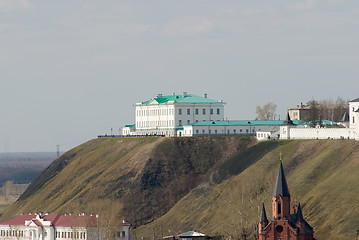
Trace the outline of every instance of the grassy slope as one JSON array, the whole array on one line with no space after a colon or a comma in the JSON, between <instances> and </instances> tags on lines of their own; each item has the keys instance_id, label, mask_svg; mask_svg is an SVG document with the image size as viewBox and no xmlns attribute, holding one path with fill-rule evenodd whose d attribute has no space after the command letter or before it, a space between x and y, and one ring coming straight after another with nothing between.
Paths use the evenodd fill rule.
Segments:
<instances>
[{"instance_id":1,"label":"grassy slope","mask_svg":"<svg viewBox=\"0 0 359 240\"><path fill-rule=\"evenodd\" d=\"M254 144L253 139L232 137L228 138L131 138L97 139L90 141L64 154L50 165L29 187L19 200L4 213L3 219L25 212L56 212L61 213L86 211L100 213L104 215L124 215L131 223L140 224L149 222L165 213L173 206L205 177L212 169L235 153L247 148L247 144Z\"/></svg>"},{"instance_id":2,"label":"grassy slope","mask_svg":"<svg viewBox=\"0 0 359 240\"><path fill-rule=\"evenodd\" d=\"M147 138L125 139L98 139L90 141L68 152L49 166L32 184L19 201L7 210L3 218L8 218L23 212L48 211L61 213L82 211L122 215L138 225L154 221L137 229L136 234L144 236L153 236L153 231L159 236L196 229L211 235L221 235L239 237L245 229L250 235L257 223L259 212L258 207L264 200L268 217L271 217L271 195L278 165L279 152L283 153L284 165L292 201L300 201L303 208L303 213L308 222L314 227L316 239L354 239L355 233L359 225L359 189L357 185L359 178L359 142L351 141L318 140L302 141L274 141L264 142L254 145L250 138Z\"/></svg>"},{"instance_id":3,"label":"grassy slope","mask_svg":"<svg viewBox=\"0 0 359 240\"><path fill-rule=\"evenodd\" d=\"M136 234L150 236L154 230L157 235L166 235L195 229L213 235L219 235L239 237L244 229L251 235L259 217L259 208L261 202L265 202L268 217L271 217L271 196L278 166L279 153L282 152L284 157L284 166L293 202L301 202L304 216L315 229L315 238L320 239L354 239L359 225L359 189L357 183L359 179L359 143L352 141L282 141L280 145L268 152L264 156L238 175L233 176L217 185L212 185L210 181L204 182L193 190L165 215L156 221L137 230ZM238 166L244 158L238 158Z\"/></svg>"}]
</instances>

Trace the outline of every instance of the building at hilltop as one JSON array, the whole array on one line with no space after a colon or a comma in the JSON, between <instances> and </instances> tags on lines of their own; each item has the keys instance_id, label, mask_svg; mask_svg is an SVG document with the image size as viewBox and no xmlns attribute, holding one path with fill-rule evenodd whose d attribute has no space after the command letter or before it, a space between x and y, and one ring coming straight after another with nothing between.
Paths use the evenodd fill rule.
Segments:
<instances>
[{"instance_id":1,"label":"building at hilltop","mask_svg":"<svg viewBox=\"0 0 359 240\"><path fill-rule=\"evenodd\" d=\"M200 96L183 92L183 94L179 94L165 95L159 94L155 97L146 101L137 103L135 105L135 125L126 125L122 130L122 135L154 135L177 136L182 136L184 125L188 125L202 121L217 121L224 120L224 109L225 101L209 99L206 94Z\"/></svg>"},{"instance_id":2,"label":"building at hilltop","mask_svg":"<svg viewBox=\"0 0 359 240\"><path fill-rule=\"evenodd\" d=\"M290 205L291 199L286 179L284 173L283 169L282 162L280 162L272 198L272 219L268 220L265 209L264 205L263 203L258 227L259 235L259 240L314 240L313 235L314 232L312 227L304 220L300 204L294 206L294 211L291 215L291 209Z\"/></svg>"},{"instance_id":3,"label":"building at hilltop","mask_svg":"<svg viewBox=\"0 0 359 240\"><path fill-rule=\"evenodd\" d=\"M305 121L301 120L309 111L308 106L302 106L297 109L292 109L288 112L286 120L225 120L224 110L225 102L221 100L208 99L207 94L200 96L184 92L180 94L165 95L159 94L155 97L146 101L135 104L135 124L129 125L125 125L122 129L122 136L183 136L187 137L198 136L256 136L258 140L279 139L354 139L359 140L359 98L349 102L349 123L338 123L326 120L321 121L321 126L312 127L310 123Z\"/></svg>"},{"instance_id":4,"label":"building at hilltop","mask_svg":"<svg viewBox=\"0 0 359 240\"><path fill-rule=\"evenodd\" d=\"M359 98L349 101L349 124L344 124L340 125L332 123L325 123L326 127L317 126L313 128L313 127L297 125L293 122L295 124L284 124L280 126L280 139L352 139L359 140ZM289 113L287 117L287 122L291 120Z\"/></svg>"},{"instance_id":5,"label":"building at hilltop","mask_svg":"<svg viewBox=\"0 0 359 240\"><path fill-rule=\"evenodd\" d=\"M94 215L88 215L83 213L78 215L44 214L23 214L4 222L0 223L0 239L7 240L13 239L36 240L74 239L99 240L103 240L107 239L106 234L111 234L117 240L130 240L130 224L124 221L110 229L100 226L98 222L98 216Z\"/></svg>"}]
</instances>

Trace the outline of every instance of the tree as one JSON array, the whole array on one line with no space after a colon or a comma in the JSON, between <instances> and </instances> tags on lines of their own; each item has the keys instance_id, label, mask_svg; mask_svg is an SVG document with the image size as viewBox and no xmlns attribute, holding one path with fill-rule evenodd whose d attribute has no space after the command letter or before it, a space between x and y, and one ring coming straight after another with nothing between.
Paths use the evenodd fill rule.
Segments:
<instances>
[{"instance_id":1,"label":"tree","mask_svg":"<svg viewBox=\"0 0 359 240\"><path fill-rule=\"evenodd\" d=\"M256 111L258 121L259 120L274 120L276 116L275 112L276 110L277 105L271 102L268 103L262 106L264 107L257 106Z\"/></svg>"}]
</instances>

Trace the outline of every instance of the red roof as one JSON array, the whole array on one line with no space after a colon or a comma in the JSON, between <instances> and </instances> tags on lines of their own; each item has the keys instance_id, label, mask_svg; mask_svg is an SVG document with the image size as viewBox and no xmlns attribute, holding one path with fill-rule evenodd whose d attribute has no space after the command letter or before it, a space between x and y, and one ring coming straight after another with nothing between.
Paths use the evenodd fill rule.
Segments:
<instances>
[{"instance_id":1,"label":"red roof","mask_svg":"<svg viewBox=\"0 0 359 240\"><path fill-rule=\"evenodd\" d=\"M95 227L97 223L97 219L96 216L86 215L68 215L52 214L47 216L46 217L45 215L44 220L51 221L53 221L52 222L54 226L63 227ZM49 220L52 219L54 220Z\"/></svg>"},{"instance_id":2,"label":"red roof","mask_svg":"<svg viewBox=\"0 0 359 240\"><path fill-rule=\"evenodd\" d=\"M1 223L0 224L1 225L24 225L25 223L25 221L31 220L37 217L36 216L35 214L22 214L16 217Z\"/></svg>"},{"instance_id":3,"label":"red roof","mask_svg":"<svg viewBox=\"0 0 359 240\"><path fill-rule=\"evenodd\" d=\"M74 215L49 214L44 214L40 218L45 221L50 221L53 226L62 227L97 227L97 219L96 215L88 215L84 214ZM42 226L41 220L39 218L35 218L40 216L35 214L23 214L21 215L1 223L0 225L25 225L25 221L31 220L38 226ZM122 224L124 226L130 226L129 222L123 221Z\"/></svg>"}]
</instances>

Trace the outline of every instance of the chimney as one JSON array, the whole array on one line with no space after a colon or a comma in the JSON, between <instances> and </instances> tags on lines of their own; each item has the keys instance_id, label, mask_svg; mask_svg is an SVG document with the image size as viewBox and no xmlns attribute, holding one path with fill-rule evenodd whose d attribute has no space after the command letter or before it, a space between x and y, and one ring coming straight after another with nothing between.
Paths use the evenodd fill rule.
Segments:
<instances>
[{"instance_id":1,"label":"chimney","mask_svg":"<svg viewBox=\"0 0 359 240\"><path fill-rule=\"evenodd\" d=\"M183 97L187 97L187 92L183 92Z\"/></svg>"},{"instance_id":2,"label":"chimney","mask_svg":"<svg viewBox=\"0 0 359 240\"><path fill-rule=\"evenodd\" d=\"M159 93L157 96L157 98L162 98L162 93Z\"/></svg>"},{"instance_id":3,"label":"chimney","mask_svg":"<svg viewBox=\"0 0 359 240\"><path fill-rule=\"evenodd\" d=\"M207 98L207 93L204 93L204 98Z\"/></svg>"},{"instance_id":4,"label":"chimney","mask_svg":"<svg viewBox=\"0 0 359 240\"><path fill-rule=\"evenodd\" d=\"M173 96L177 94L173 93L172 93Z\"/></svg>"}]
</instances>

